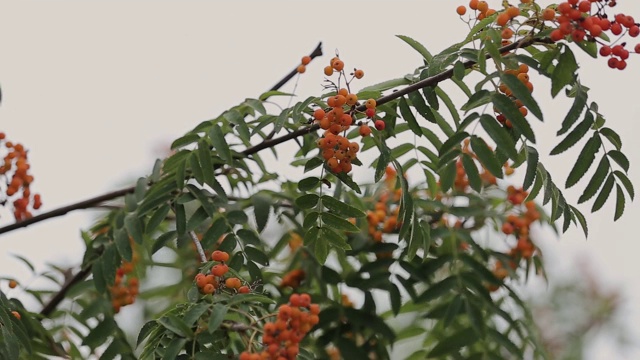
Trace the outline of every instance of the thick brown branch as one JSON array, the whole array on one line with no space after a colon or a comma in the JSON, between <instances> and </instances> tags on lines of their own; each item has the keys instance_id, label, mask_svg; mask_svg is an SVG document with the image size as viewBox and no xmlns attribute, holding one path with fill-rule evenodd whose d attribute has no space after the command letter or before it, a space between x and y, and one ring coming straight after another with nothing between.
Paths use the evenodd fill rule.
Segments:
<instances>
[{"instance_id":1,"label":"thick brown branch","mask_svg":"<svg viewBox=\"0 0 640 360\"><path fill-rule=\"evenodd\" d=\"M94 207L106 201L118 198L134 191L135 187L126 188L114 191L98 196L72 204L55 209L38 215L28 219L5 226L0 229L0 234L2 234L10 231L28 226L32 224L52 218L64 215L72 211Z\"/></svg>"}]
</instances>

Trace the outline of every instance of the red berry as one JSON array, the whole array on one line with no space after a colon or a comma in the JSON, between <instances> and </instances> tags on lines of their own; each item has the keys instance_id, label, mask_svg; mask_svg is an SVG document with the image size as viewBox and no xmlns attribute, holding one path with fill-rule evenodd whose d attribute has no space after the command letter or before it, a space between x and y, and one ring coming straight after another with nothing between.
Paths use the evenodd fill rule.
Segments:
<instances>
[{"instance_id":1,"label":"red berry","mask_svg":"<svg viewBox=\"0 0 640 360\"><path fill-rule=\"evenodd\" d=\"M612 52L612 50L610 46L604 45L606 46L601 47L599 51L599 52L601 56L609 56Z\"/></svg>"},{"instance_id":2,"label":"red berry","mask_svg":"<svg viewBox=\"0 0 640 360\"><path fill-rule=\"evenodd\" d=\"M380 131L384 130L386 125L384 121L379 119L380 120L376 120L374 124L375 128Z\"/></svg>"}]
</instances>

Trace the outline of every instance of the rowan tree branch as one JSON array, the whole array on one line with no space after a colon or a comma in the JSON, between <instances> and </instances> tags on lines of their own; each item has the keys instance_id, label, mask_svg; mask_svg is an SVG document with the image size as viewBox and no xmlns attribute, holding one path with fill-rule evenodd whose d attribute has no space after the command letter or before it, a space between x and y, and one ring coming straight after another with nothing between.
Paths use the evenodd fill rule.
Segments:
<instances>
[{"instance_id":1,"label":"rowan tree branch","mask_svg":"<svg viewBox=\"0 0 640 360\"><path fill-rule=\"evenodd\" d=\"M279 89L297 74L297 67L296 67L288 74L281 80L270 89L271 91ZM319 42L315 49L309 54L312 60L316 57L321 56L323 55L322 50L322 42Z\"/></svg>"},{"instance_id":2,"label":"rowan tree branch","mask_svg":"<svg viewBox=\"0 0 640 360\"><path fill-rule=\"evenodd\" d=\"M63 215L70 211L91 207L99 204L104 201L113 199L134 191L136 187L130 187L106 194L58 209L49 212L21 222L0 228L0 234L54 217ZM453 77L453 69L449 69L433 76L417 82L402 89L380 98L375 103L382 104L389 102L414 91L430 86L436 86L439 82ZM248 148L241 152L244 156L249 156L263 150L307 134L318 129L319 125L312 125L300 128L292 132L277 138L267 139L260 143ZM85 278L91 271L91 264L89 264L65 284L62 288L47 304L40 313L47 317L64 298L66 294L71 287ZM545 39L530 38L499 48L500 53L506 52L519 48L527 47L537 42L545 41ZM474 61L467 61L463 63L465 68L469 68L477 63ZM313 55L317 51L321 54L320 48L321 42L312 55L312 58L320 55ZM363 105L357 108L358 111L364 111L366 107ZM290 79L289 74L284 78ZM486 56L490 59L490 54ZM282 86L282 84L278 83L277 85Z\"/></svg>"},{"instance_id":3,"label":"rowan tree branch","mask_svg":"<svg viewBox=\"0 0 640 360\"><path fill-rule=\"evenodd\" d=\"M136 186L132 186L126 188L111 192L49 211L38 215L0 228L0 234L6 233L18 229L49 219L67 214L68 212L100 206L103 202L115 199L134 192ZM280 89L284 85L298 72L295 68L270 89L271 91ZM269 147L271 146L254 146L242 152L245 155L250 155ZM319 42L315 49L309 55L312 60L317 57L322 55L322 42ZM287 137L285 140L269 142L273 146L294 137Z\"/></svg>"},{"instance_id":4,"label":"rowan tree branch","mask_svg":"<svg viewBox=\"0 0 640 360\"><path fill-rule=\"evenodd\" d=\"M136 187L130 187L73 204L41 214L32 218L25 220L0 228L0 234L28 226L35 223L51 218L63 215L74 210L83 209L96 206L102 202L113 199L134 191ZM434 86L444 80L450 79L453 75L453 67L440 73L412 84L404 88L381 97L375 101L379 105L387 103L412 92L427 87ZM241 152L244 156L249 156L267 148L269 148L319 129L319 125L312 125L300 128L292 132L277 138L269 138L258 144L248 148ZM523 48L532 45L537 42L549 43L547 38L540 38L530 37L514 43L504 46L499 49L500 53L507 52L519 48ZM296 74L295 69L274 86L271 90L276 90L282 86ZM322 54L320 42L310 55L312 59ZM478 62L469 60L463 63L465 69L473 66ZM365 111L366 107L361 105L355 109L358 111ZM489 59L491 57L488 53L485 58ZM102 199L97 202L96 199Z\"/></svg>"}]
</instances>

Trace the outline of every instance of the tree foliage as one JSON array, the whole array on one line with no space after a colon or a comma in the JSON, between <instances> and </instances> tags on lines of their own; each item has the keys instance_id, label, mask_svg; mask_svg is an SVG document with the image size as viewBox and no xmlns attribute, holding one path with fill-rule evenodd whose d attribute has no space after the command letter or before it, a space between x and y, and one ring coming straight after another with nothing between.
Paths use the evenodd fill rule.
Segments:
<instances>
[{"instance_id":1,"label":"tree foliage","mask_svg":"<svg viewBox=\"0 0 640 360\"><path fill-rule=\"evenodd\" d=\"M607 20L612 34L617 23L632 37L638 27L626 19L605 20L609 0L541 8L534 0L490 10L484 1L471 1L470 35L435 55L409 36L397 37L422 55L424 63L407 76L356 89L364 72L349 72L339 56L327 61L325 91L283 108L270 105L289 96L278 88L323 53L318 48L275 88L247 99L210 120L204 121L171 143L172 155L157 161L150 175L139 179L134 186L81 203L79 209L122 195L121 205L109 211L82 235L87 247L81 266L67 278L42 273L58 284L58 292L21 288L44 306L40 312L28 311L19 301L0 292L0 359L34 359L52 356L154 359L253 359L259 352L268 358L389 358L395 344L411 338L417 345L409 358L545 358L530 310L514 288L531 276L544 276L542 255L536 245L535 229L541 225L565 231L574 224L588 234L587 220L576 204L591 202L591 212L599 211L615 189L615 220L623 214L626 200L635 197L620 136L610 127L580 78L575 49L593 55L610 42L603 22ZM542 163L536 133L530 123L546 120L533 90L533 75L538 88L550 83L551 95L573 98L573 104L559 126L556 143L549 155L566 157L572 165L566 180L558 182ZM146 320L135 339L128 338L117 315L122 307L143 300ZM293 181L262 159L267 150L305 175ZM176 270L180 280L154 287L149 269L160 266ZM67 212L60 210L30 218L26 219L0 230L4 232ZM350 174L373 170L371 183L357 183ZM583 194L577 199L566 198L562 190L581 185ZM465 103L453 102L451 85L466 95ZM524 174L521 185L506 180L515 170ZM564 152L573 147L582 147L577 159L568 158ZM619 51L610 57L619 69L625 55ZM60 276L68 269L55 269Z\"/></svg>"}]
</instances>

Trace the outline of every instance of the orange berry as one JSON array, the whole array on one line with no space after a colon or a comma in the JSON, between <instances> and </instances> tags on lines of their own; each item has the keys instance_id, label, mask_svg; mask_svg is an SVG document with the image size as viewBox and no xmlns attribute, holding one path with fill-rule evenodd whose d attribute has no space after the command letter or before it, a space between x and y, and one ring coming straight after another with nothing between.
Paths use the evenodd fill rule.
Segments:
<instances>
[{"instance_id":1,"label":"orange berry","mask_svg":"<svg viewBox=\"0 0 640 360\"><path fill-rule=\"evenodd\" d=\"M369 126L362 124L359 129L359 133L362 137L366 137L370 135L371 133L371 129Z\"/></svg>"},{"instance_id":2,"label":"orange berry","mask_svg":"<svg viewBox=\"0 0 640 360\"><path fill-rule=\"evenodd\" d=\"M296 293L295 293L290 296L289 301L290 305L294 307L298 307L301 306L300 303L300 295ZM281 307L281 309L283 305L284 306L283 304Z\"/></svg>"},{"instance_id":3,"label":"orange berry","mask_svg":"<svg viewBox=\"0 0 640 360\"><path fill-rule=\"evenodd\" d=\"M311 303L311 298L309 294L305 293L301 294L300 295L300 307L308 307Z\"/></svg>"},{"instance_id":4,"label":"orange berry","mask_svg":"<svg viewBox=\"0 0 640 360\"><path fill-rule=\"evenodd\" d=\"M505 28L501 33L501 37L504 39L510 39L514 34L513 30L512 30L509 28Z\"/></svg>"},{"instance_id":5,"label":"orange berry","mask_svg":"<svg viewBox=\"0 0 640 360\"><path fill-rule=\"evenodd\" d=\"M314 111L314 118L319 121L323 119L324 118L326 114L324 110L320 108Z\"/></svg>"},{"instance_id":6,"label":"orange berry","mask_svg":"<svg viewBox=\"0 0 640 360\"><path fill-rule=\"evenodd\" d=\"M297 68L297 72L301 74L305 72L306 70L306 66L304 65L299 65Z\"/></svg>"},{"instance_id":7,"label":"orange berry","mask_svg":"<svg viewBox=\"0 0 640 360\"><path fill-rule=\"evenodd\" d=\"M211 256L212 260L215 261L224 262L229 260L229 254L225 252L217 250L213 252Z\"/></svg>"},{"instance_id":8,"label":"orange berry","mask_svg":"<svg viewBox=\"0 0 640 360\"><path fill-rule=\"evenodd\" d=\"M547 21L550 21L555 19L556 14L555 10L554 10L550 8L546 8L543 12L542 14L542 18Z\"/></svg>"},{"instance_id":9,"label":"orange berry","mask_svg":"<svg viewBox=\"0 0 640 360\"><path fill-rule=\"evenodd\" d=\"M324 74L327 76L331 76L333 73L333 68L330 66L326 66L324 69Z\"/></svg>"},{"instance_id":10,"label":"orange berry","mask_svg":"<svg viewBox=\"0 0 640 360\"><path fill-rule=\"evenodd\" d=\"M327 160L327 165L333 172L333 169L336 169L339 165L338 160L335 158L331 158Z\"/></svg>"},{"instance_id":11,"label":"orange berry","mask_svg":"<svg viewBox=\"0 0 640 360\"><path fill-rule=\"evenodd\" d=\"M304 65L308 65L311 61L312 60L310 56L303 56L301 60L301 64Z\"/></svg>"},{"instance_id":12,"label":"orange berry","mask_svg":"<svg viewBox=\"0 0 640 360\"><path fill-rule=\"evenodd\" d=\"M526 84L529 80L529 75L525 73L519 73L517 76L517 77L521 82Z\"/></svg>"},{"instance_id":13,"label":"orange berry","mask_svg":"<svg viewBox=\"0 0 640 360\"><path fill-rule=\"evenodd\" d=\"M473 9L471 10L478 10L479 0L470 0L469 4L469 8Z\"/></svg>"},{"instance_id":14,"label":"orange berry","mask_svg":"<svg viewBox=\"0 0 640 360\"><path fill-rule=\"evenodd\" d=\"M477 10L481 13L486 13L489 7L487 2L485 1L479 1L477 6Z\"/></svg>"},{"instance_id":15,"label":"orange berry","mask_svg":"<svg viewBox=\"0 0 640 360\"><path fill-rule=\"evenodd\" d=\"M215 289L214 285L210 284L206 284L202 289L203 293L208 294L212 294L215 290Z\"/></svg>"},{"instance_id":16,"label":"orange berry","mask_svg":"<svg viewBox=\"0 0 640 360\"><path fill-rule=\"evenodd\" d=\"M346 104L350 106L351 106L355 105L358 99L357 95L355 94L348 94L346 97Z\"/></svg>"},{"instance_id":17,"label":"orange berry","mask_svg":"<svg viewBox=\"0 0 640 360\"><path fill-rule=\"evenodd\" d=\"M514 231L513 225L511 223L507 222L505 222L502 227L502 232L508 235L512 234Z\"/></svg>"},{"instance_id":18,"label":"orange berry","mask_svg":"<svg viewBox=\"0 0 640 360\"><path fill-rule=\"evenodd\" d=\"M343 106L346 102L346 97L342 95L338 94L339 95L334 96L334 107L339 107Z\"/></svg>"},{"instance_id":19,"label":"orange berry","mask_svg":"<svg viewBox=\"0 0 640 360\"><path fill-rule=\"evenodd\" d=\"M518 70L519 73L527 73L529 70L529 66L525 64L520 64Z\"/></svg>"},{"instance_id":20,"label":"orange berry","mask_svg":"<svg viewBox=\"0 0 640 360\"><path fill-rule=\"evenodd\" d=\"M14 289L12 288L16 288L18 284L17 281L13 280L10 280L9 283L9 288Z\"/></svg>"},{"instance_id":21,"label":"orange berry","mask_svg":"<svg viewBox=\"0 0 640 360\"><path fill-rule=\"evenodd\" d=\"M219 265L214 265L211 270L211 273L215 276L222 276L228 272L229 268L226 264L217 264Z\"/></svg>"},{"instance_id":22,"label":"orange berry","mask_svg":"<svg viewBox=\"0 0 640 360\"><path fill-rule=\"evenodd\" d=\"M527 116L528 112L529 111L525 108L527 107L520 107L519 109L520 113L524 116Z\"/></svg>"},{"instance_id":23,"label":"orange berry","mask_svg":"<svg viewBox=\"0 0 640 360\"><path fill-rule=\"evenodd\" d=\"M17 311L13 311L11 312L13 316L19 320L21 319L21 317L20 313L17 312Z\"/></svg>"},{"instance_id":24,"label":"orange berry","mask_svg":"<svg viewBox=\"0 0 640 360\"><path fill-rule=\"evenodd\" d=\"M377 105L376 100L372 99L368 99L365 103L366 108L369 109L375 109L376 105Z\"/></svg>"},{"instance_id":25,"label":"orange berry","mask_svg":"<svg viewBox=\"0 0 640 360\"><path fill-rule=\"evenodd\" d=\"M357 70L355 70L354 75L355 78L360 79L364 76L364 71L359 69Z\"/></svg>"},{"instance_id":26,"label":"orange berry","mask_svg":"<svg viewBox=\"0 0 640 360\"><path fill-rule=\"evenodd\" d=\"M225 282L225 286L228 288L237 289L241 287L242 285L240 279L239 279L235 277L229 277L231 278L227 278Z\"/></svg>"},{"instance_id":27,"label":"orange berry","mask_svg":"<svg viewBox=\"0 0 640 360\"><path fill-rule=\"evenodd\" d=\"M502 27L506 25L510 19L508 15L506 13L502 13L496 17L496 24Z\"/></svg>"},{"instance_id":28,"label":"orange berry","mask_svg":"<svg viewBox=\"0 0 640 360\"><path fill-rule=\"evenodd\" d=\"M344 67L344 63L343 61L338 59L338 60L333 61L332 66L334 70L338 71L342 71Z\"/></svg>"},{"instance_id":29,"label":"orange berry","mask_svg":"<svg viewBox=\"0 0 640 360\"><path fill-rule=\"evenodd\" d=\"M466 7L462 5L460 7L459 5L456 9L457 14L461 16L466 14Z\"/></svg>"},{"instance_id":30,"label":"orange berry","mask_svg":"<svg viewBox=\"0 0 640 360\"><path fill-rule=\"evenodd\" d=\"M506 11L507 15L511 18L514 18L520 15L520 11L517 7L513 6L510 6Z\"/></svg>"},{"instance_id":31,"label":"orange berry","mask_svg":"<svg viewBox=\"0 0 640 360\"><path fill-rule=\"evenodd\" d=\"M245 294L243 293L248 293L250 292L250 288L248 286L244 285L244 286L239 287L237 291L239 292L237 293Z\"/></svg>"}]
</instances>

